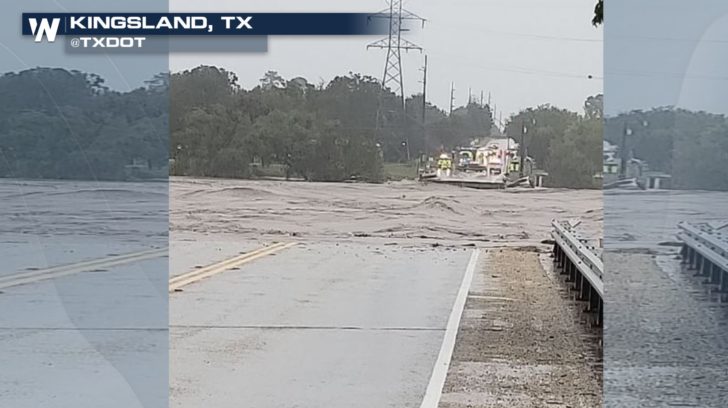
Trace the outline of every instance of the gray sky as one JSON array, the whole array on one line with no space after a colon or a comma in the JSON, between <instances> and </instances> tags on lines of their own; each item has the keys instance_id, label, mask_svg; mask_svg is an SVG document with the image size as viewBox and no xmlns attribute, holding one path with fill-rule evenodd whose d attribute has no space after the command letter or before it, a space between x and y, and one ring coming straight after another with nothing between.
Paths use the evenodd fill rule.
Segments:
<instances>
[{"instance_id":1,"label":"gray sky","mask_svg":"<svg viewBox=\"0 0 728 408\"><path fill-rule=\"evenodd\" d=\"M609 0L609 6L605 8L606 15L605 50L606 71L605 92L605 111L610 115L631 110L660 106L676 106L693 110L702 110L719 113L728 113L728 34L728 3L724 0L702 0L698 2L687 2L683 0Z\"/></svg>"},{"instance_id":2,"label":"gray sky","mask_svg":"<svg viewBox=\"0 0 728 408\"><path fill-rule=\"evenodd\" d=\"M64 38L60 37L52 44L45 42L36 45L31 37L22 37L21 32L21 16L23 12L45 12L52 13L75 12L162 12L167 10L167 0L127 0L122 3L101 2L97 0L24 0L20 1L5 1L0 16L0 73L13 72L39 67L55 67L99 74L106 80L106 84L113 89L127 90L144 85L144 81L150 79L157 73L168 71L168 55L127 55L111 54L89 55L67 55L64 50Z\"/></svg>"},{"instance_id":3,"label":"gray sky","mask_svg":"<svg viewBox=\"0 0 728 408\"><path fill-rule=\"evenodd\" d=\"M416 30L407 38L424 48L428 56L428 101L446 109L449 105L450 83L455 82L455 105L462 105L468 101L468 87L478 99L482 91L491 93L493 102L503 114L503 119L522 108L547 103L581 112L584 100L590 95L602 92L603 47L602 29L591 26L594 0L408 0L404 7L428 20L423 30ZM269 53L260 55L222 54L174 54L169 59L173 72L203 64L220 66L237 73L244 88L254 87L265 70L276 70L286 78L302 76L316 83L353 71L381 78L384 66L385 50L367 50L366 45L380 37L272 37L269 41ZM270 0L263 2L228 1L202 2L198 0L170 0L170 11L251 12L374 12L388 7L384 0L360 0L343 2L339 0ZM421 92L421 67L424 61L423 55L415 51L403 55L406 95Z\"/></svg>"},{"instance_id":4,"label":"gray sky","mask_svg":"<svg viewBox=\"0 0 728 408\"><path fill-rule=\"evenodd\" d=\"M728 39L728 3L724 0L701 0L700 5L682 0L611 0L607 8L606 41L602 42L602 29L590 25L594 0L408 0L405 7L428 19L425 29L414 32L410 39L426 48L430 63L428 99L442 108L448 107L450 82L455 81L457 105L466 103L468 86L478 97L481 90L491 93L498 110L507 114L525 107L548 103L578 111L586 97L602 91L603 61L606 67L605 108L608 113L670 105L723 113L728 112ZM0 27L0 73L41 66L62 67L101 74L111 88L123 90L143 85L143 81L168 68L179 70L203 64L216 64L236 72L245 87L254 86L265 70L274 69L287 77L304 76L316 82L354 71L381 77L384 63L384 50L366 50L366 45L378 38L272 37L267 55L176 54L168 59L166 55L146 56L101 55L97 56L66 55L61 44L36 44L20 35L20 17L21 12L110 11L111 4L90 0L26 0L4 4ZM238 11L377 11L386 7L385 0L360 0L343 2L339 0L271 0L255 3L249 0L221 0L205 2L198 0L171 0L171 11ZM413 52L404 55L405 89L408 94L418 92L423 55ZM114 11L167 11L166 0L129 0L112 6ZM595 79L585 79L590 73Z\"/></svg>"}]
</instances>

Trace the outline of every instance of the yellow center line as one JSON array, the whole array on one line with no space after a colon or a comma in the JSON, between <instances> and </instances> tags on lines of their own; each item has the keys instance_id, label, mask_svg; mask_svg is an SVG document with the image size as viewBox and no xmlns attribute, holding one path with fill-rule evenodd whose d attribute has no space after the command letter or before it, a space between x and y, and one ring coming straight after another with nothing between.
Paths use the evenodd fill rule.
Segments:
<instances>
[{"instance_id":1,"label":"yellow center line","mask_svg":"<svg viewBox=\"0 0 728 408\"><path fill-rule=\"evenodd\" d=\"M281 247L286 244L282 243L276 243L268 246L265 246L243 254L194 270L188 272L175 277L170 278L169 284L174 284L189 279L198 275L202 275L207 273L229 265L234 265L228 267L232 268L236 263L251 257L259 253Z\"/></svg>"},{"instance_id":2,"label":"yellow center line","mask_svg":"<svg viewBox=\"0 0 728 408\"><path fill-rule=\"evenodd\" d=\"M15 274L10 276L0 277L0 289L42 281L92 270L111 267L161 257L167 255L168 249L164 248L162 249L148 250L121 255L113 256L75 263Z\"/></svg>"},{"instance_id":3,"label":"yellow center line","mask_svg":"<svg viewBox=\"0 0 728 408\"><path fill-rule=\"evenodd\" d=\"M255 260L297 245L294 241L293 243L278 243L263 247L247 253L198 269L183 274L170 279L169 286L169 291L174 292L182 287L190 284L234 268Z\"/></svg>"}]
</instances>

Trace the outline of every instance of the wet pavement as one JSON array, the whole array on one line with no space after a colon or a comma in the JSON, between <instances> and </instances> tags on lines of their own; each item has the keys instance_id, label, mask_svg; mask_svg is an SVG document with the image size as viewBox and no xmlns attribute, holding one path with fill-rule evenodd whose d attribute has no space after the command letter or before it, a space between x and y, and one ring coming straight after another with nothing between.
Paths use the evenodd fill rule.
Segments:
<instances>
[{"instance_id":1,"label":"wet pavement","mask_svg":"<svg viewBox=\"0 0 728 408\"><path fill-rule=\"evenodd\" d=\"M682 221L693 222L721 222L728 218L728 193L696 191L654 192L605 194L605 258L607 295L605 300L604 355L604 407L725 407L728 400L728 360L728 307L717 299L694 273L681 267L678 255L679 247L665 245L676 242L677 224Z\"/></svg>"},{"instance_id":2,"label":"wet pavement","mask_svg":"<svg viewBox=\"0 0 728 408\"><path fill-rule=\"evenodd\" d=\"M351 407L419 407L439 350L448 316L471 254L469 249L403 249L355 243L338 244L301 242L297 246L214 277L185 287L183 292L171 294L171 407L213 406L218 407L239 407L242 400L249 406L290 407L346 406Z\"/></svg>"},{"instance_id":3,"label":"wet pavement","mask_svg":"<svg viewBox=\"0 0 728 408\"><path fill-rule=\"evenodd\" d=\"M580 312L584 304L574 302L560 276L553 273L550 257L530 251L504 248L486 250L481 260L481 267L475 275L467 299L450 368L439 408L512 407L516 408L557 407L600 407L602 400L600 330L585 324L586 316Z\"/></svg>"}]
</instances>

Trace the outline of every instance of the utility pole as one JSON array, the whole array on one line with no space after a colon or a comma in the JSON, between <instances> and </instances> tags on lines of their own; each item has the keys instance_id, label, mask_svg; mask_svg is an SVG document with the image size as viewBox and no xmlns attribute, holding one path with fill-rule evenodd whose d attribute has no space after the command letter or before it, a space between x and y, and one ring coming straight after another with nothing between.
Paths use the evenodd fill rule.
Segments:
<instances>
[{"instance_id":1,"label":"utility pole","mask_svg":"<svg viewBox=\"0 0 728 408\"><path fill-rule=\"evenodd\" d=\"M524 174L525 154L525 139L527 131L526 125L525 123L525 119L521 119L521 139L519 149L520 162L519 165L519 174L522 178Z\"/></svg>"},{"instance_id":2,"label":"utility pole","mask_svg":"<svg viewBox=\"0 0 728 408\"><path fill-rule=\"evenodd\" d=\"M520 176L523 177L524 175L524 170L528 153L526 143L527 141L526 137L529 130L526 124L525 118L521 120L521 146L519 146L519 155L521 156L520 163ZM529 126L533 129L535 129L536 123L536 118L531 113L528 125Z\"/></svg>"},{"instance_id":3,"label":"utility pole","mask_svg":"<svg viewBox=\"0 0 728 408\"><path fill-rule=\"evenodd\" d=\"M387 49L387 53L380 93L377 114L377 131L386 125L386 115L383 111L383 96L388 87L400 100L401 116L402 120L401 127L403 134L405 129L404 124L406 120L405 100L403 84L403 76L401 56L401 51L418 50L422 53L422 48L402 37L402 33L409 30L401 25L406 20L420 20L423 27L426 20L402 8L402 0L388 0L389 8L373 15L372 18L384 18L389 20L389 36L368 45L366 49L373 48ZM407 160L410 161L410 151L409 142L405 138Z\"/></svg>"},{"instance_id":4,"label":"utility pole","mask_svg":"<svg viewBox=\"0 0 728 408\"><path fill-rule=\"evenodd\" d=\"M426 120L426 108L427 76L427 70L428 66L427 55L425 55L424 60L424 65L422 69L423 75L423 81L422 79L423 88L422 95L423 93L422 112L422 120L423 128Z\"/></svg>"},{"instance_id":5,"label":"utility pole","mask_svg":"<svg viewBox=\"0 0 728 408\"><path fill-rule=\"evenodd\" d=\"M632 132L631 128L628 125L626 119L623 126L622 139L621 138L620 154L620 165L618 177L619 180L622 180L626 178L626 170L628 158L627 145L627 138Z\"/></svg>"},{"instance_id":6,"label":"utility pole","mask_svg":"<svg viewBox=\"0 0 728 408\"><path fill-rule=\"evenodd\" d=\"M424 57L424 65L421 69L423 73L423 77L422 82L423 86L422 95L422 111L421 115L423 138L423 153L427 153L427 145L426 122L427 88L427 71L428 65L427 54Z\"/></svg>"},{"instance_id":7,"label":"utility pole","mask_svg":"<svg viewBox=\"0 0 728 408\"><path fill-rule=\"evenodd\" d=\"M455 89L454 87L454 83L451 83L450 99L449 114L450 115L452 115L454 103L454 93Z\"/></svg>"}]
</instances>

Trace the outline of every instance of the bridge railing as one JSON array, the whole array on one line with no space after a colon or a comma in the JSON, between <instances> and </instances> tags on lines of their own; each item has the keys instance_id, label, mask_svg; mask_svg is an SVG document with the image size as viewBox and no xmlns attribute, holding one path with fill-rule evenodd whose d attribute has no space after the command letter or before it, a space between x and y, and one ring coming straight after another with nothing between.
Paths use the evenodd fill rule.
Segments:
<instances>
[{"instance_id":1,"label":"bridge railing","mask_svg":"<svg viewBox=\"0 0 728 408\"><path fill-rule=\"evenodd\" d=\"M552 221L552 237L554 241L553 253L555 265L562 275L566 275L566 282L571 284L571 288L576 294L576 300L588 302L586 311L595 315L594 323L601 326L603 313L603 296L604 292L603 275L604 271L603 262L600 256L600 249L588 239L582 237L576 229L577 225L564 221Z\"/></svg>"},{"instance_id":2,"label":"bridge railing","mask_svg":"<svg viewBox=\"0 0 728 408\"><path fill-rule=\"evenodd\" d=\"M722 227L715 227L709 224L697 224L682 222L677 225L679 230L677 237L683 244L681 250L682 262L690 269L696 270L696 274L707 278L706 283L718 286L720 294L728 292L728 232Z\"/></svg>"}]
</instances>

